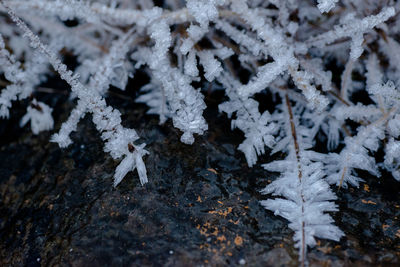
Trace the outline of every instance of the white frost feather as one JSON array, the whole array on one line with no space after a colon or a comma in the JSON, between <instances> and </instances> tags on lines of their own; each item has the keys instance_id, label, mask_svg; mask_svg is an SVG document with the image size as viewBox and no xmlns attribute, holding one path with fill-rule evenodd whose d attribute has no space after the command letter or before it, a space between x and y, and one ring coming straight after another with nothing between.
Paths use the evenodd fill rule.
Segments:
<instances>
[{"instance_id":1,"label":"white frost feather","mask_svg":"<svg viewBox=\"0 0 400 267\"><path fill-rule=\"evenodd\" d=\"M37 102L35 98L27 109L27 113L23 116L20 122L20 126L22 127L29 121L30 121L31 127L32 132L36 135L40 133L39 132L53 129L54 122L52 116L51 117L52 108L51 108L42 102Z\"/></svg>"}]
</instances>

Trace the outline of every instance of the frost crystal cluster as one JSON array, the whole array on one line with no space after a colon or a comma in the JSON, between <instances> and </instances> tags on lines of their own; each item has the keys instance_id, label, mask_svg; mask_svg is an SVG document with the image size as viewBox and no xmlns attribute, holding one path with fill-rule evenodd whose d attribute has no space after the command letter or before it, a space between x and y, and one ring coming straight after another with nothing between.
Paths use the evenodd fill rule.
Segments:
<instances>
[{"instance_id":1,"label":"frost crystal cluster","mask_svg":"<svg viewBox=\"0 0 400 267\"><path fill-rule=\"evenodd\" d=\"M114 174L114 186L118 185L127 173L136 169L142 184L148 181L143 157L148 154L136 131L121 126L121 113L104 101L111 86L124 90L138 69L145 71L151 81L141 88L141 94L135 101L149 105L149 113L158 115L161 124L169 120L181 131L180 142L191 144L209 128L202 114L206 106L202 89L225 91L226 101L219 104L219 111L232 120L232 128L241 129L245 138L238 148L244 155L249 166L256 165L259 155L280 153L283 157L263 165L266 170L282 174L262 191L269 198L261 203L265 208L287 219L299 251L299 262L306 264L307 247L315 246L317 237L339 241L344 234L335 224L328 212L337 211L335 187L358 186L363 179L360 169L379 177L385 173L400 181L400 40L399 1L345 0L169 0L159 1L139 0L0 0L0 117L6 119L14 102L28 99L27 113L21 119L21 128L29 122L34 135L53 128L52 110L58 109L37 99L38 88L54 69L71 87L70 99L77 104L59 130L55 128L51 140L66 148L71 143L70 134L77 129L80 120L89 112L104 143L104 151L120 162ZM65 50L76 57L79 66L72 72L64 62ZM260 108L261 100L266 108Z\"/></svg>"}]
</instances>

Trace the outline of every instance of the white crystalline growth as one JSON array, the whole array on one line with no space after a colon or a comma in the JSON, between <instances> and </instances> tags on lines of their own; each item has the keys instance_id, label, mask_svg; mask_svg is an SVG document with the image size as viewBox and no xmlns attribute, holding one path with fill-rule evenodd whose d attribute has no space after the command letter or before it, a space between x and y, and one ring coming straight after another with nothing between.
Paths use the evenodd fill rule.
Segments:
<instances>
[{"instance_id":1,"label":"white crystalline growth","mask_svg":"<svg viewBox=\"0 0 400 267\"><path fill-rule=\"evenodd\" d=\"M347 37L351 37L350 52L350 57L353 61L360 57L364 50L362 45L364 38L364 34L372 29L378 25L386 21L390 18L395 15L395 8L391 7L386 8L382 9L382 11L376 15L369 16L362 19L356 18L355 13L350 13L345 16L342 20L341 24L335 26L334 30L329 31L322 34L313 38L308 41L310 46L323 47L341 38Z\"/></svg>"},{"instance_id":2,"label":"white crystalline growth","mask_svg":"<svg viewBox=\"0 0 400 267\"><path fill-rule=\"evenodd\" d=\"M330 189L328 184L322 179L324 175L321 169L321 164L312 163L314 164L303 165L303 175L300 180L297 172L286 172L283 176L267 186L262 192L266 194L271 194L283 197L261 201L261 203L265 208L273 211L275 215L282 216L290 222L289 226L295 233L293 238L296 243L296 247L300 248L300 258L305 252L306 247L304 245L312 247L316 245L315 237L329 239L337 241L343 236L343 232L335 225L334 226L332 217L325 212L337 211L336 205L331 201L337 198Z\"/></svg>"},{"instance_id":3,"label":"white crystalline growth","mask_svg":"<svg viewBox=\"0 0 400 267\"><path fill-rule=\"evenodd\" d=\"M312 247L316 245L316 238L323 238L338 241L344 234L338 227L334 225L334 221L328 212L336 211L337 207L333 201L336 197L325 180L325 175L321 162L322 156L318 153L304 149L307 145L307 134L303 129L296 117L298 111L296 107L291 107L288 97L286 97L286 103L287 107L284 110L288 118L281 124L287 129L287 133L290 141L286 142L284 137L281 141L285 143L285 146L276 145L282 151L288 154L286 158L282 160L278 160L262 165L267 171L281 172L281 176L270 184L268 184L262 192L264 194L272 194L275 198L261 201L261 204L267 209L273 211L275 215L281 216L289 221L289 226L294 232L294 240L299 251L299 258L302 263L306 262L306 258L307 246ZM311 159L310 155L315 157Z\"/></svg>"},{"instance_id":4,"label":"white crystalline growth","mask_svg":"<svg viewBox=\"0 0 400 267\"><path fill-rule=\"evenodd\" d=\"M36 136L39 132L53 129L54 123L52 116L51 117L52 108L42 102L39 102L34 99L27 109L27 113L23 116L20 122L20 126L22 127L27 124L28 121L30 121L31 129Z\"/></svg>"},{"instance_id":5,"label":"white crystalline growth","mask_svg":"<svg viewBox=\"0 0 400 267\"><path fill-rule=\"evenodd\" d=\"M335 4L339 1L337 0L318 0L318 4L317 6L322 13L327 12L328 12L333 8L335 7Z\"/></svg>"},{"instance_id":6,"label":"white crystalline growth","mask_svg":"<svg viewBox=\"0 0 400 267\"><path fill-rule=\"evenodd\" d=\"M217 6L225 3L225 0L187 0L187 7L189 11L195 18L200 24L202 27L206 27L209 21L211 21L217 18L218 16L218 11Z\"/></svg>"},{"instance_id":7,"label":"white crystalline growth","mask_svg":"<svg viewBox=\"0 0 400 267\"><path fill-rule=\"evenodd\" d=\"M116 187L122 180L126 175L129 171L134 171L136 168L139 176L140 182L142 185L148 182L147 173L142 157L146 154L148 154L148 152L142 148L145 146L137 146L132 153L128 153L127 155L120 163L117 167L114 176L114 187Z\"/></svg>"}]
</instances>

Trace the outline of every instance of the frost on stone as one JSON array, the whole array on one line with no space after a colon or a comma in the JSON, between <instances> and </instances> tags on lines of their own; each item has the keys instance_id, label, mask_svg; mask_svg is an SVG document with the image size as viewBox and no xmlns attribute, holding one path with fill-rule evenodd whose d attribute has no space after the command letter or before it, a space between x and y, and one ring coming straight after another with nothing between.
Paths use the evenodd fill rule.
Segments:
<instances>
[{"instance_id":1,"label":"frost on stone","mask_svg":"<svg viewBox=\"0 0 400 267\"><path fill-rule=\"evenodd\" d=\"M32 132L36 135L57 125L50 140L63 148L81 140L71 140L71 134L80 127L79 122L89 114L104 144L104 151L117 161L113 185L117 186L131 171L136 171L141 185L149 181L144 161L153 161L152 147L141 142L148 134L145 129L136 130L124 127L123 114L109 103L110 96L122 94L129 108L135 109L138 103L147 104L147 114L156 115L160 124L172 125L178 129L180 142L190 145L209 128L204 115L208 103L215 103L215 94L222 98L218 105L221 116L231 120L231 127L242 131L243 139L237 147L250 168L261 161L266 171L263 180L272 170L282 175L265 188L266 199L262 203L266 208L287 219L300 253L300 261L305 265L307 248L314 246L317 238L337 240L344 234L334 225L330 212L336 211L334 186L345 188L365 182L365 171L375 176L390 173L394 179L400 180L400 84L399 3L395 1L329 0L306 1L214 0L161 1L163 7L156 7L153 1L0 0L0 119L14 118L12 107L17 100L27 111L19 120L22 126L30 123ZM69 85L69 100L75 104L61 125L53 122L51 112L60 109L54 96L61 92L56 88L47 88L46 79L55 79L56 74ZM76 67L72 72L65 63L74 58ZM136 90L136 77L147 76ZM270 163L268 155L275 155Z\"/></svg>"}]
</instances>

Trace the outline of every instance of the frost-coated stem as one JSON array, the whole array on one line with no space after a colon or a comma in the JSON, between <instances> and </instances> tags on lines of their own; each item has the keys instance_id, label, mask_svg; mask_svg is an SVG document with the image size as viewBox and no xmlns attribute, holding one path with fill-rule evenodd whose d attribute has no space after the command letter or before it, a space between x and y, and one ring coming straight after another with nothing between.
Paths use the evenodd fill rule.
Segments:
<instances>
[{"instance_id":1,"label":"frost-coated stem","mask_svg":"<svg viewBox=\"0 0 400 267\"><path fill-rule=\"evenodd\" d=\"M297 136L295 124L292 109L290 102L290 100L287 94L285 94L285 100L288 112L292 136L296 155L297 165L298 176L300 188L300 192L302 203L301 208L303 216L304 214L304 206L305 202L302 187L302 170L300 156L300 150ZM304 267L305 263L306 252L305 235L305 224L304 220L302 220L301 233L302 238L300 252L300 256L301 266Z\"/></svg>"},{"instance_id":2,"label":"frost-coated stem","mask_svg":"<svg viewBox=\"0 0 400 267\"><path fill-rule=\"evenodd\" d=\"M117 185L128 172L137 169L140 180L142 184L147 182L147 174L142 157L148 153L144 148L144 144L134 146L134 142L139 138L135 130L124 128L121 124L121 117L119 111L115 110L107 105L104 99L95 88L85 86L78 80L78 76L73 74L49 47L42 43L38 36L34 34L24 22L1 0L0 1L7 10L11 18L24 33L24 37L28 38L32 47L38 50L46 56L51 64L61 77L64 80L71 86L71 90L78 96L79 100L83 102L82 106L87 108L93 115L93 121L98 131L102 133L101 138L106 141L104 151L109 152L114 159L125 158L120 164L114 177L115 181L113 185ZM65 146L69 144L69 139L68 135L64 136L57 135L52 139ZM73 120L78 120L83 113L78 113ZM75 125L70 126L75 128Z\"/></svg>"}]
</instances>

